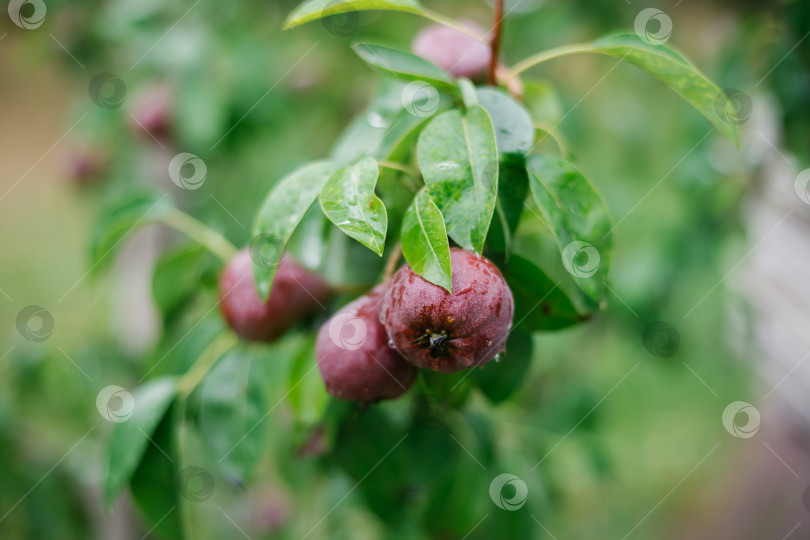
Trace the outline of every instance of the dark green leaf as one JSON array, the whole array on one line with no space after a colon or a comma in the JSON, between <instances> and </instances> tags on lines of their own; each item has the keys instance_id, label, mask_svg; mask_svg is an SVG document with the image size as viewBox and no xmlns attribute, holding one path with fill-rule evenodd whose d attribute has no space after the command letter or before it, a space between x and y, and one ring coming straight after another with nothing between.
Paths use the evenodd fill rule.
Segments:
<instances>
[{"instance_id":1,"label":"dark green leaf","mask_svg":"<svg viewBox=\"0 0 810 540\"><path fill-rule=\"evenodd\" d=\"M315 340L313 336L306 344L296 358L293 364L288 384L289 388L287 397L295 416L296 422L303 426L313 426L320 422L326 412L330 399L318 369L315 354Z\"/></svg>"},{"instance_id":2,"label":"dark green leaf","mask_svg":"<svg viewBox=\"0 0 810 540\"><path fill-rule=\"evenodd\" d=\"M198 245L190 245L174 251L163 257L159 260L153 273L152 286L154 300L164 317L168 316L187 298L197 290L202 273L204 269L203 263L209 253L206 249Z\"/></svg>"},{"instance_id":3,"label":"dark green leaf","mask_svg":"<svg viewBox=\"0 0 810 540\"><path fill-rule=\"evenodd\" d=\"M515 299L515 311L514 320L520 331L527 332L542 330L555 330L567 327L580 322L582 318L565 292L556 284L539 268L533 262L513 254L503 272Z\"/></svg>"},{"instance_id":4,"label":"dark green leaf","mask_svg":"<svg viewBox=\"0 0 810 540\"><path fill-rule=\"evenodd\" d=\"M506 345L506 349L498 362L490 362L478 368L474 368L471 377L481 391L492 403L497 404L511 396L521 385L525 381L525 377L532 359L532 339L529 333L522 331L513 331L510 335Z\"/></svg>"},{"instance_id":5,"label":"dark green leaf","mask_svg":"<svg viewBox=\"0 0 810 540\"><path fill-rule=\"evenodd\" d=\"M268 424L262 421L269 407L265 389L266 384L257 368L252 348L244 345L239 345L226 353L209 372L202 386L200 408L200 425L203 436L226 475L246 480L261 457Z\"/></svg>"},{"instance_id":6,"label":"dark green leaf","mask_svg":"<svg viewBox=\"0 0 810 540\"><path fill-rule=\"evenodd\" d=\"M290 15L285 22L284 29L292 28L310 21L352 10L360 11L365 10L381 10L407 12L419 14L422 9L420 3L416 0L308 0L299 5Z\"/></svg>"},{"instance_id":7,"label":"dark green leaf","mask_svg":"<svg viewBox=\"0 0 810 540\"><path fill-rule=\"evenodd\" d=\"M524 106L517 102L508 94L502 90L490 87L481 87L476 89L480 105L490 114L495 131L498 149L500 154L527 154L532 148L535 130L531 116Z\"/></svg>"},{"instance_id":8,"label":"dark green leaf","mask_svg":"<svg viewBox=\"0 0 810 540\"><path fill-rule=\"evenodd\" d=\"M555 237L565 267L582 290L595 301L599 302L603 296L612 250L612 237L610 221L601 199L589 182L572 164L555 157L536 155L527 159L527 169L533 196Z\"/></svg>"},{"instance_id":9,"label":"dark green leaf","mask_svg":"<svg viewBox=\"0 0 810 540\"><path fill-rule=\"evenodd\" d=\"M521 158L504 160L499 166L498 195L495 212L487 237L486 244L487 253L496 260L507 261L512 248L512 239L520 221L529 187L528 178L524 160Z\"/></svg>"},{"instance_id":10,"label":"dark green leaf","mask_svg":"<svg viewBox=\"0 0 810 540\"><path fill-rule=\"evenodd\" d=\"M268 195L256 217L253 228L253 238L251 248L257 251L253 258L253 264L257 290L261 299L266 300L269 296L273 279L287 242L293 232L328 180L340 167L333 162L319 161L305 166L296 170L281 180Z\"/></svg>"},{"instance_id":11,"label":"dark green leaf","mask_svg":"<svg viewBox=\"0 0 810 540\"><path fill-rule=\"evenodd\" d=\"M341 169L328 180L320 194L319 201L324 214L341 230L381 256L384 250L388 221L386 210L382 201L374 192L379 174L379 169L375 159L368 157L352 166Z\"/></svg>"},{"instance_id":12,"label":"dark green leaf","mask_svg":"<svg viewBox=\"0 0 810 540\"><path fill-rule=\"evenodd\" d=\"M648 72L666 84L700 112L722 133L738 145L739 140L738 125L717 113L716 102L723 99L721 90L707 78L689 61L678 51L663 45L650 44L635 34L617 34L601 38L591 44L595 52L606 54L622 59Z\"/></svg>"},{"instance_id":13,"label":"dark green leaf","mask_svg":"<svg viewBox=\"0 0 810 540\"><path fill-rule=\"evenodd\" d=\"M135 231L144 226L159 221L164 214L172 208L165 195L161 196L140 193L133 195L127 196L104 213L92 232L91 249L91 271L95 273L114 260L115 251L123 246L124 242L130 238Z\"/></svg>"},{"instance_id":14,"label":"dark green leaf","mask_svg":"<svg viewBox=\"0 0 810 540\"><path fill-rule=\"evenodd\" d=\"M112 432L108 446L108 468L105 485L105 497L109 502L113 501L128 482L150 443L150 439L158 424L165 414L175 394L177 381L173 376L149 381L130 394L121 388L116 392L108 386L110 396L100 394L96 405L106 408L107 414L117 422ZM132 415L124 420L124 413Z\"/></svg>"},{"instance_id":15,"label":"dark green leaf","mask_svg":"<svg viewBox=\"0 0 810 540\"><path fill-rule=\"evenodd\" d=\"M366 62L383 75L409 81L423 81L443 90L457 94L458 90L448 74L438 66L416 55L386 46L368 43L357 43L352 46L356 53Z\"/></svg>"},{"instance_id":16,"label":"dark green leaf","mask_svg":"<svg viewBox=\"0 0 810 540\"><path fill-rule=\"evenodd\" d=\"M451 292L451 269L449 245L443 217L437 206L423 188L417 194L405 214L403 221L401 238L403 254L413 271L427 280Z\"/></svg>"},{"instance_id":17,"label":"dark green leaf","mask_svg":"<svg viewBox=\"0 0 810 540\"><path fill-rule=\"evenodd\" d=\"M417 147L418 162L430 195L443 215L449 236L465 249L481 253L495 207L498 185L498 155L493 125L486 110L480 106L472 106L465 113L455 110L446 112L433 119L420 135Z\"/></svg>"}]
</instances>

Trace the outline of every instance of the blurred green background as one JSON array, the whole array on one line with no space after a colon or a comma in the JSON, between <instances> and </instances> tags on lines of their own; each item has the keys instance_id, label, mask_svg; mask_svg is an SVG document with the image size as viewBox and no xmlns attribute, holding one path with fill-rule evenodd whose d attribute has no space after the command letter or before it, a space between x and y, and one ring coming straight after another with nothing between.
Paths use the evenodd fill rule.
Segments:
<instances>
[{"instance_id":1,"label":"blurred green background","mask_svg":"<svg viewBox=\"0 0 810 540\"><path fill-rule=\"evenodd\" d=\"M648 75L606 57L576 56L542 66L526 77L551 81L560 97L561 125L579 167L601 191L616 226L609 302L604 313L581 327L534 336L534 354L525 383L514 397L496 406L474 393L464 407L410 435L408 443L364 476L399 437L395 421L414 413L405 400L354 412L339 432L336 453L323 457L300 455L304 438L285 403L267 417L268 451L248 485L237 485L218 471L213 498L193 506L195 538L465 538L700 538L689 526L712 519L712 506L734 495L722 487L736 474L748 441L731 437L720 422L723 409L734 400L756 403L762 398L750 366L756 359L731 329L738 300L723 280L749 248L740 209L765 159L753 133L769 121L781 132L780 150L808 164L810 12L802 2L655 2L522 0L506 18L504 51L508 64L551 46L591 39L615 29L630 29L641 8L658 6L674 21L671 40L722 88L741 88L756 104L741 149L734 148L680 98ZM0 145L3 167L0 177L0 317L4 321L0 335L0 538L140 538L161 533L126 496L111 509L101 502L104 444L111 425L96 410L97 392L111 384L133 389L159 357L160 371L171 372L200 350L192 335L177 350L171 347L212 304L216 265L205 262L198 267L206 288L183 317L167 318L165 331L151 299L151 269L161 253L189 245L184 238L156 227L135 235L107 271L90 275L88 250L94 224L103 208L123 193L146 186L170 193L179 206L241 246L248 241L252 216L272 182L304 162L323 157L351 117L363 108L379 79L348 48L353 38L381 38L405 47L426 21L404 14L363 13L348 37L331 31L327 20L282 33L282 20L298 3L294 0L263 2L53 1L41 27L24 31L4 16L0 28ZM169 89L173 118L173 136L154 141L131 124L138 97L157 87ZM187 193L174 188L165 172L169 157L181 151L199 155L208 167L204 187ZM526 506L517 512L502 511L489 500L490 480L504 472L521 477L530 490ZM295 348L284 343L259 351L272 405L287 391L282 370ZM122 107L99 108L88 96L89 80L102 71L119 76L127 86ZM41 343L25 339L17 327L18 314L28 305L42 306L53 317L53 333ZM642 338L652 321L671 323L680 338L673 356L651 355ZM426 1L434 10L488 24L491 7L484 1ZM77 157L100 155L104 170L84 181L76 178ZM210 470L218 469L191 427L191 461ZM790 504L801 509L801 480L791 490ZM777 523L767 537L782 538L791 524ZM759 119L761 103L769 104L771 117ZM215 311L204 325L222 326ZM522 230L526 243L540 232Z\"/></svg>"}]
</instances>

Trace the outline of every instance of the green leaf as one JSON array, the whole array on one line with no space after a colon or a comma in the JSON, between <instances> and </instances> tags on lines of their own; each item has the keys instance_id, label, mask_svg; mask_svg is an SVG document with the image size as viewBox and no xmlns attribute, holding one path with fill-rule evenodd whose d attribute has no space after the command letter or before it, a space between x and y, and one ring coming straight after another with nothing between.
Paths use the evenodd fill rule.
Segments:
<instances>
[{"instance_id":1,"label":"green leaf","mask_svg":"<svg viewBox=\"0 0 810 540\"><path fill-rule=\"evenodd\" d=\"M476 89L480 105L488 112L492 120L496 136L499 154L528 154L533 145L535 130L532 119L527 109L504 91L490 87L481 87Z\"/></svg>"},{"instance_id":2,"label":"green leaf","mask_svg":"<svg viewBox=\"0 0 810 540\"><path fill-rule=\"evenodd\" d=\"M206 249L198 245L189 245L174 251L161 258L156 265L153 273L152 284L152 291L155 302L164 317L168 317L180 305L199 288L201 275L205 269L203 264L208 254Z\"/></svg>"},{"instance_id":3,"label":"green leaf","mask_svg":"<svg viewBox=\"0 0 810 540\"><path fill-rule=\"evenodd\" d=\"M648 72L663 82L699 111L703 115L723 134L739 145L738 125L718 115L716 104L722 93L718 87L701 73L698 69L678 51L663 45L650 44L635 34L615 34L598 39L591 44L594 51L616 57L628 62Z\"/></svg>"},{"instance_id":4,"label":"green leaf","mask_svg":"<svg viewBox=\"0 0 810 540\"><path fill-rule=\"evenodd\" d=\"M526 380L526 374L532 359L533 346L531 335L523 331L513 331L508 338L505 351L498 362L490 362L472 370L471 379L492 404L498 404L510 397Z\"/></svg>"},{"instance_id":5,"label":"green leaf","mask_svg":"<svg viewBox=\"0 0 810 540\"><path fill-rule=\"evenodd\" d=\"M417 194L405 214L403 221L401 238L403 254L413 271L428 281L437 285L452 293L451 268L449 245L443 217L435 203L423 187Z\"/></svg>"},{"instance_id":6,"label":"green leaf","mask_svg":"<svg viewBox=\"0 0 810 540\"><path fill-rule=\"evenodd\" d=\"M432 120L420 135L417 146L418 161L429 193L443 215L449 236L457 243L466 249L481 253L494 210L498 187L498 155L494 129L487 111L482 106L472 106L464 113L454 110L443 113Z\"/></svg>"},{"instance_id":7,"label":"green leaf","mask_svg":"<svg viewBox=\"0 0 810 540\"><path fill-rule=\"evenodd\" d=\"M100 394L96 405L116 422L108 444L108 469L105 484L105 497L108 502L112 502L131 478L150 442L150 438L172 402L176 391L177 381L175 377L166 377L149 381L130 394L124 390L107 387L109 396ZM131 413L130 418L124 417Z\"/></svg>"},{"instance_id":8,"label":"green leaf","mask_svg":"<svg viewBox=\"0 0 810 540\"><path fill-rule=\"evenodd\" d=\"M556 330L568 327L582 321L583 317L579 314L567 294L540 269L531 261L516 255L511 255L508 265L504 269L504 276L513 293L515 301L515 313L514 318L521 331L529 332L547 330Z\"/></svg>"},{"instance_id":9,"label":"green leaf","mask_svg":"<svg viewBox=\"0 0 810 540\"><path fill-rule=\"evenodd\" d=\"M292 28L311 21L352 10L358 11L369 10L381 10L406 12L420 14L422 10L420 3L416 0L308 0L299 5L289 16L285 22L284 29Z\"/></svg>"},{"instance_id":10,"label":"green leaf","mask_svg":"<svg viewBox=\"0 0 810 540\"><path fill-rule=\"evenodd\" d=\"M562 105L556 90L551 84L545 81L533 80L524 82L524 86L523 103L533 119L538 122L550 127L558 125L561 121L563 117L563 112Z\"/></svg>"},{"instance_id":11,"label":"green leaf","mask_svg":"<svg viewBox=\"0 0 810 540\"><path fill-rule=\"evenodd\" d=\"M504 160L499 166L498 193L495 212L486 241L486 250L491 259L508 261L512 248L512 239L520 221L529 189L528 177L523 157Z\"/></svg>"},{"instance_id":12,"label":"green leaf","mask_svg":"<svg viewBox=\"0 0 810 540\"><path fill-rule=\"evenodd\" d=\"M565 267L578 285L589 297L598 302L603 297L612 249L612 237L610 221L601 199L589 182L571 163L555 157L536 155L526 160L532 194L555 237Z\"/></svg>"},{"instance_id":13,"label":"green leaf","mask_svg":"<svg viewBox=\"0 0 810 540\"><path fill-rule=\"evenodd\" d=\"M330 399L318 369L315 354L315 339L313 335L307 342L293 363L288 384L289 388L287 397L295 416L296 422L302 426L314 426L321 421L327 409Z\"/></svg>"},{"instance_id":14,"label":"green leaf","mask_svg":"<svg viewBox=\"0 0 810 540\"><path fill-rule=\"evenodd\" d=\"M268 405L264 378L256 365L254 348L244 345L239 345L226 353L209 372L202 386L200 408L200 425L202 434L225 474L245 482L262 455L268 423L263 422Z\"/></svg>"},{"instance_id":15,"label":"green leaf","mask_svg":"<svg viewBox=\"0 0 810 540\"><path fill-rule=\"evenodd\" d=\"M400 161L405 158L421 127L437 112L446 109L450 100L435 88L427 83L406 83L384 77L369 106L356 117L343 132L333 147L329 157L333 160L346 164L353 163L368 155L381 160Z\"/></svg>"},{"instance_id":16,"label":"green leaf","mask_svg":"<svg viewBox=\"0 0 810 540\"><path fill-rule=\"evenodd\" d=\"M383 75L409 81L424 81L442 90L457 94L459 90L450 76L440 67L416 55L386 46L368 43L355 43L352 49L367 63Z\"/></svg>"},{"instance_id":17,"label":"green leaf","mask_svg":"<svg viewBox=\"0 0 810 540\"><path fill-rule=\"evenodd\" d=\"M382 201L374 192L379 175L379 169L375 159L368 157L353 166L341 169L328 180L320 194L319 201L324 214L341 230L381 256L384 250L388 221L386 210Z\"/></svg>"},{"instance_id":18,"label":"green leaf","mask_svg":"<svg viewBox=\"0 0 810 540\"><path fill-rule=\"evenodd\" d=\"M117 202L103 214L93 231L91 242L91 272L97 272L113 261L116 251L141 227L159 221L166 211L172 209L171 205L167 200L167 195L159 196L151 194L140 193L127 195Z\"/></svg>"},{"instance_id":19,"label":"green leaf","mask_svg":"<svg viewBox=\"0 0 810 540\"><path fill-rule=\"evenodd\" d=\"M328 161L318 161L300 168L283 178L269 193L255 219L251 247L254 251L253 262L254 275L259 296L264 302L269 296L273 279L289 238L328 180L340 168L336 163Z\"/></svg>"}]
</instances>

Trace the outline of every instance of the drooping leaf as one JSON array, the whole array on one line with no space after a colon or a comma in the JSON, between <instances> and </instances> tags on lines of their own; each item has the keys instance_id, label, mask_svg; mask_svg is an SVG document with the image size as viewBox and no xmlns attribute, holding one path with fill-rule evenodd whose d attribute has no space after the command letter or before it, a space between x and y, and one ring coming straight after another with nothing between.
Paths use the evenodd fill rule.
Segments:
<instances>
[{"instance_id":1,"label":"drooping leaf","mask_svg":"<svg viewBox=\"0 0 810 540\"><path fill-rule=\"evenodd\" d=\"M465 249L481 253L494 210L498 187L498 155L494 129L488 113L482 106L473 106L463 113L457 110L448 111L434 118L424 129L420 135L417 147L418 162L430 195L443 215L449 236Z\"/></svg>"},{"instance_id":2,"label":"drooping leaf","mask_svg":"<svg viewBox=\"0 0 810 540\"><path fill-rule=\"evenodd\" d=\"M253 349L245 345L239 345L226 353L209 372L203 384L200 399L200 427L203 436L226 475L245 481L261 457L268 424L262 421L269 407L265 389L266 383L255 365Z\"/></svg>"},{"instance_id":3,"label":"drooping leaf","mask_svg":"<svg viewBox=\"0 0 810 540\"><path fill-rule=\"evenodd\" d=\"M420 128L437 112L446 109L450 100L427 82L408 83L383 77L377 91L368 107L357 116L342 133L334 145L330 154L330 159L346 164L351 164L366 156L374 157L380 160L399 161L404 159Z\"/></svg>"},{"instance_id":4,"label":"drooping leaf","mask_svg":"<svg viewBox=\"0 0 810 540\"><path fill-rule=\"evenodd\" d=\"M678 51L664 45L651 44L635 34L615 34L598 39L591 44L595 52L614 56L632 64L648 72L663 82L699 111L703 115L723 134L735 143L739 144L738 125L717 113L717 100L723 100L723 92L706 77L687 59Z\"/></svg>"},{"instance_id":5,"label":"drooping leaf","mask_svg":"<svg viewBox=\"0 0 810 540\"><path fill-rule=\"evenodd\" d=\"M117 250L141 227L158 221L172 208L167 195L157 195L142 193L128 195L111 206L102 216L93 230L91 242L91 272L97 272L113 261Z\"/></svg>"},{"instance_id":6,"label":"drooping leaf","mask_svg":"<svg viewBox=\"0 0 810 540\"><path fill-rule=\"evenodd\" d=\"M109 389L109 396L99 394L98 406L106 408L107 416L117 423L112 431L107 449L108 467L105 483L105 497L108 502L113 501L131 478L150 442L150 438L168 409L175 395L177 382L173 376L150 380L130 394L122 389Z\"/></svg>"},{"instance_id":7,"label":"drooping leaf","mask_svg":"<svg viewBox=\"0 0 810 540\"><path fill-rule=\"evenodd\" d=\"M415 273L427 280L451 292L451 268L449 244L443 216L424 188L417 193L405 214L403 221L401 242L404 257Z\"/></svg>"},{"instance_id":8,"label":"drooping leaf","mask_svg":"<svg viewBox=\"0 0 810 540\"><path fill-rule=\"evenodd\" d=\"M379 175L379 168L375 159L368 157L354 165L340 169L326 182L319 196L320 205L325 215L341 230L381 256L384 250L388 221L386 210L382 201L374 192Z\"/></svg>"},{"instance_id":9,"label":"drooping leaf","mask_svg":"<svg viewBox=\"0 0 810 540\"><path fill-rule=\"evenodd\" d=\"M516 255L512 255L504 270L504 276L513 293L515 301L514 325L521 331L526 332L561 329L575 324L583 320L564 290L555 283L538 267L531 261Z\"/></svg>"},{"instance_id":10,"label":"drooping leaf","mask_svg":"<svg viewBox=\"0 0 810 540\"><path fill-rule=\"evenodd\" d=\"M336 14L343 13L349 10L361 11L366 10L382 10L406 12L420 14L422 10L420 3L416 0L307 0L297 7L289 16L285 22L284 29L292 28L308 22Z\"/></svg>"},{"instance_id":11,"label":"drooping leaf","mask_svg":"<svg viewBox=\"0 0 810 540\"><path fill-rule=\"evenodd\" d=\"M397 78L407 81L422 81L432 85L439 89L452 93L458 93L458 89L450 76L440 67L416 55L386 46L369 43L356 43L352 47L358 55L373 68L385 76Z\"/></svg>"},{"instance_id":12,"label":"drooping leaf","mask_svg":"<svg viewBox=\"0 0 810 540\"><path fill-rule=\"evenodd\" d=\"M472 369L471 379L493 405L500 403L512 395L521 385L525 380L525 376L531 362L533 349L532 338L524 327L519 330L511 332L507 342L505 351L498 362L490 362L482 366Z\"/></svg>"},{"instance_id":13,"label":"drooping leaf","mask_svg":"<svg viewBox=\"0 0 810 540\"><path fill-rule=\"evenodd\" d=\"M524 158L513 158L502 161L499 166L498 193L495 211L486 240L486 250L491 259L508 262L512 247L512 239L520 221L529 187Z\"/></svg>"},{"instance_id":14,"label":"drooping leaf","mask_svg":"<svg viewBox=\"0 0 810 540\"><path fill-rule=\"evenodd\" d=\"M531 150L534 140L535 131L532 119L527 109L504 91L490 87L481 87L476 89L479 103L489 114L494 126L499 154L526 154Z\"/></svg>"},{"instance_id":15,"label":"drooping leaf","mask_svg":"<svg viewBox=\"0 0 810 540\"><path fill-rule=\"evenodd\" d=\"M603 296L612 250L612 237L610 220L600 197L588 181L571 163L555 157L536 155L526 160L532 194L553 233L562 257L563 264L580 288L590 297L598 303Z\"/></svg>"},{"instance_id":16,"label":"drooping leaf","mask_svg":"<svg viewBox=\"0 0 810 540\"><path fill-rule=\"evenodd\" d=\"M266 300L269 296L273 279L287 242L293 232L328 180L340 168L336 163L328 161L320 161L299 168L278 182L268 195L256 217L253 227L253 238L251 242L251 249L256 251L253 255L253 267L257 290L261 299Z\"/></svg>"}]
</instances>

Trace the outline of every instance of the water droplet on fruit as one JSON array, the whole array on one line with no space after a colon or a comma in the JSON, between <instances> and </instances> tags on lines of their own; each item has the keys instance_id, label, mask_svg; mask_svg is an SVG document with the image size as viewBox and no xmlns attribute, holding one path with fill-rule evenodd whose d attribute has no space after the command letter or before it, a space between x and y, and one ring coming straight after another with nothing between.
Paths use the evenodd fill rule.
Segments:
<instances>
[{"instance_id":1,"label":"water droplet on fruit","mask_svg":"<svg viewBox=\"0 0 810 540\"><path fill-rule=\"evenodd\" d=\"M389 339L388 342L388 346L393 349L395 348L394 341L391 339Z\"/></svg>"}]
</instances>

